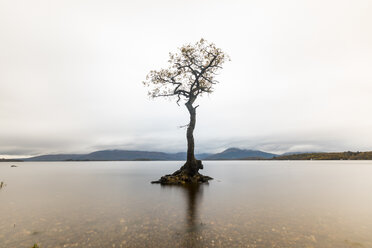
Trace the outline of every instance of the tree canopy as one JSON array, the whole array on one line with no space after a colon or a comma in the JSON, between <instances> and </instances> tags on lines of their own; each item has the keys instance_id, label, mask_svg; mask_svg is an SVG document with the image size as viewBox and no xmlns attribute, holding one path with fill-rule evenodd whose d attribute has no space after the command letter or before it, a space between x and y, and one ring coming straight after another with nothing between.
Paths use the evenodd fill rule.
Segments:
<instances>
[{"instance_id":1,"label":"tree canopy","mask_svg":"<svg viewBox=\"0 0 372 248\"><path fill-rule=\"evenodd\" d=\"M150 71L146 78L146 81L143 82L145 86L149 87L149 96L154 98L157 97L177 97L177 105L182 98L184 98L192 104L198 96L213 92L213 86L219 82L214 79L214 77L224 62L229 59L228 55L224 53L221 49L216 47L215 44L208 42L203 39L193 44L182 45L176 53L169 53L169 61L170 66L166 69L154 70Z\"/></svg>"}]
</instances>

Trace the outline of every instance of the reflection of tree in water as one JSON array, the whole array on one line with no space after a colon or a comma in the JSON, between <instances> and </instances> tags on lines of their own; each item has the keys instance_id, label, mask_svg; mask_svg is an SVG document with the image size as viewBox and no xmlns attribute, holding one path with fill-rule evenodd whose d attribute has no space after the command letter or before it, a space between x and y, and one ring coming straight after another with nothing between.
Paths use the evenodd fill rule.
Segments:
<instances>
[{"instance_id":1,"label":"reflection of tree in water","mask_svg":"<svg viewBox=\"0 0 372 248\"><path fill-rule=\"evenodd\" d=\"M182 236L182 243L181 247L203 247L203 239L199 238L203 235L201 232L204 225L199 218L199 210L200 204L202 200L203 194L203 188L207 185L193 184L188 185L184 185L164 186L162 187L169 187L177 189L182 192L186 202L186 206L185 227L182 233L179 234Z\"/></svg>"}]
</instances>

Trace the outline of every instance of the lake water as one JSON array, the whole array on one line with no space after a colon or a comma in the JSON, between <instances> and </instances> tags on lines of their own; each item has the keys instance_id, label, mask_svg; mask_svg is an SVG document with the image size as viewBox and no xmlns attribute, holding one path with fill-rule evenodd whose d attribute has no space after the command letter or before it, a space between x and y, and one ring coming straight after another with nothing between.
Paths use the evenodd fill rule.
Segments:
<instances>
[{"instance_id":1,"label":"lake water","mask_svg":"<svg viewBox=\"0 0 372 248\"><path fill-rule=\"evenodd\" d=\"M149 182L180 168L181 162L42 162L0 163L0 182L4 181L5 185L0 190L0 247L30 247L36 242L40 248L55 247L286 247L372 247L372 161L206 161L202 173L216 178L208 184L195 187L163 186ZM19 166L11 169L12 163Z\"/></svg>"}]
</instances>

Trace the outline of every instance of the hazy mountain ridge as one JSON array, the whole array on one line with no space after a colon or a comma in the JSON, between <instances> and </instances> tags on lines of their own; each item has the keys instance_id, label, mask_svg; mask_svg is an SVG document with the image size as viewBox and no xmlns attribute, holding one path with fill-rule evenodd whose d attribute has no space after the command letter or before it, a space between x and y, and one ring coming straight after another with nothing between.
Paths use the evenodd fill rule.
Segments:
<instances>
[{"instance_id":1,"label":"hazy mountain ridge","mask_svg":"<svg viewBox=\"0 0 372 248\"><path fill-rule=\"evenodd\" d=\"M323 152L313 153L309 152L299 153L285 153L281 155L255 150L250 150L235 148L228 148L222 152L214 154L206 153L197 154L195 155L197 159L206 160L372 160L372 152L337 152L327 153ZM12 161L92 161L131 161L142 160L175 161L186 161L186 152L170 153L148 151L128 150L103 150L85 154L53 154L37 156L23 159L15 159ZM5 162L11 160L0 160Z\"/></svg>"},{"instance_id":2,"label":"hazy mountain ridge","mask_svg":"<svg viewBox=\"0 0 372 248\"><path fill-rule=\"evenodd\" d=\"M42 155L29 158L21 159L27 161L124 161L147 160L152 160L169 161L173 160L177 161L186 160L186 152L172 153L156 152L148 151L126 150L101 150L103 151L98 151L87 154L58 154ZM203 159L211 154L201 153L203 154L196 154L196 159Z\"/></svg>"},{"instance_id":3,"label":"hazy mountain ridge","mask_svg":"<svg viewBox=\"0 0 372 248\"><path fill-rule=\"evenodd\" d=\"M35 157L23 159L25 161L128 161L143 160L178 161L182 161L186 160L187 152L172 153L156 152L148 151L126 150L101 150L103 151L98 151L87 154L56 154L36 156ZM230 148L220 153L214 154L206 153L196 154L195 157L202 160L222 160L247 159L264 159L271 158L277 155L268 153L260 151L252 150L245 150L234 148Z\"/></svg>"},{"instance_id":4,"label":"hazy mountain ridge","mask_svg":"<svg viewBox=\"0 0 372 248\"><path fill-rule=\"evenodd\" d=\"M82 156L79 154L52 154L48 155L42 155L29 158L27 158L21 159L24 161L57 161L74 160L78 160L79 156Z\"/></svg>"},{"instance_id":5,"label":"hazy mountain ridge","mask_svg":"<svg viewBox=\"0 0 372 248\"><path fill-rule=\"evenodd\" d=\"M248 150L236 148L230 148L220 153L214 154L205 158L205 160L228 160L253 159L270 159L274 157L274 156L278 156L277 154L269 153L257 150Z\"/></svg>"},{"instance_id":6,"label":"hazy mountain ridge","mask_svg":"<svg viewBox=\"0 0 372 248\"><path fill-rule=\"evenodd\" d=\"M303 152L287 152L280 155L280 156L284 156L295 155L301 154L316 153L324 153L322 152L309 151L305 151Z\"/></svg>"}]
</instances>

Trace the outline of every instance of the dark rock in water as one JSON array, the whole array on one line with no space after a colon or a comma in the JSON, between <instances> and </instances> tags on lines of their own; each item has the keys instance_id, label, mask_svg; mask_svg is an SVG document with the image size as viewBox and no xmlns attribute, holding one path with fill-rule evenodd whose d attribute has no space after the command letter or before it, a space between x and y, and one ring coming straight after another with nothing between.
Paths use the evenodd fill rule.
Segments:
<instances>
[{"instance_id":1,"label":"dark rock in water","mask_svg":"<svg viewBox=\"0 0 372 248\"><path fill-rule=\"evenodd\" d=\"M9 166L12 167L17 167L19 166L13 165Z\"/></svg>"},{"instance_id":2,"label":"dark rock in water","mask_svg":"<svg viewBox=\"0 0 372 248\"><path fill-rule=\"evenodd\" d=\"M154 181L150 182L154 184L156 183L164 185L180 185L189 184L202 183L206 183L210 180L214 180L211 177L202 175L203 174L198 173L192 176L187 175L186 173L181 172L179 173L175 173L171 175L166 175L160 178L160 179L156 181Z\"/></svg>"}]
</instances>

